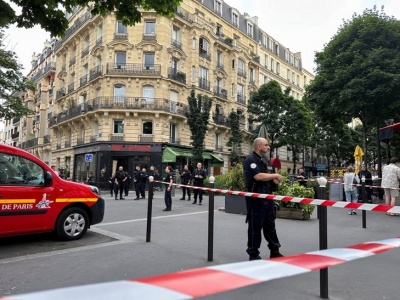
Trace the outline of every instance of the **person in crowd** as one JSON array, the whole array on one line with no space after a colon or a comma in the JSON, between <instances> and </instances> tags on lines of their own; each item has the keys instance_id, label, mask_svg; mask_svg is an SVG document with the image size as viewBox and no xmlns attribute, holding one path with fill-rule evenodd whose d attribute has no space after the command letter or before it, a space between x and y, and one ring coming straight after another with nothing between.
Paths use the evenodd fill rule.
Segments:
<instances>
[{"instance_id":1,"label":"person in crowd","mask_svg":"<svg viewBox=\"0 0 400 300\"><path fill-rule=\"evenodd\" d=\"M108 180L109 186L109 190L112 198L113 196L114 189L115 173L114 175L110 176Z\"/></svg>"},{"instance_id":2,"label":"person in crowd","mask_svg":"<svg viewBox=\"0 0 400 300\"><path fill-rule=\"evenodd\" d=\"M193 179L193 186L202 187L204 187L204 181L206 177L206 172L202 167L202 163L198 162L197 164L197 168L193 171L192 175ZM197 202L197 198L199 198L199 205L202 205L203 195L203 190L195 189L194 190L194 200L192 203L192 204L196 204Z\"/></svg>"},{"instance_id":3,"label":"person in crowd","mask_svg":"<svg viewBox=\"0 0 400 300\"><path fill-rule=\"evenodd\" d=\"M298 171L297 180L300 185L305 186L306 186L308 177L307 176L304 170L304 168L299 168Z\"/></svg>"},{"instance_id":4,"label":"person in crowd","mask_svg":"<svg viewBox=\"0 0 400 300\"><path fill-rule=\"evenodd\" d=\"M166 208L162 210L164 211L171 211L172 203L171 191L172 187L173 180L172 173L172 168L171 166L167 166L165 170L166 174L164 178L163 177L163 182L165 182L165 197L164 197Z\"/></svg>"},{"instance_id":5,"label":"person in crowd","mask_svg":"<svg viewBox=\"0 0 400 300\"><path fill-rule=\"evenodd\" d=\"M400 172L400 168L396 164L398 163L398 159L396 157L392 157L389 164L383 167L382 172L382 181L381 185L384 189L385 197L385 204L387 205L396 206L396 199L399 193L398 189L399 187ZM388 213L388 215L396 215L393 213Z\"/></svg>"},{"instance_id":6,"label":"person in crowd","mask_svg":"<svg viewBox=\"0 0 400 300\"><path fill-rule=\"evenodd\" d=\"M129 194L130 187L132 180L132 178L128 172L126 172L126 178L127 178L124 185L124 192L126 198Z\"/></svg>"},{"instance_id":7,"label":"person in crowd","mask_svg":"<svg viewBox=\"0 0 400 300\"><path fill-rule=\"evenodd\" d=\"M95 178L92 171L90 171L89 174L88 181L87 179L87 184L91 185L95 185Z\"/></svg>"},{"instance_id":8,"label":"person in crowd","mask_svg":"<svg viewBox=\"0 0 400 300\"><path fill-rule=\"evenodd\" d=\"M249 256L249 260L256 260L261 259L259 249L261 245L262 237L262 232L267 241L270 252L270 258L280 257L283 256L279 251L281 245L278 238L275 223L276 214L275 213L275 205L274 201L256 198L246 197L247 211L247 216L246 221L248 224L248 233L247 252ZM275 168L270 163L266 156L270 149L269 142L264 138L256 138L253 143L253 152L247 156L243 163L244 174L246 190L250 192L269 194L277 190L277 185L283 181L283 177L279 174L275 172Z\"/></svg>"},{"instance_id":9,"label":"person in crowd","mask_svg":"<svg viewBox=\"0 0 400 300\"><path fill-rule=\"evenodd\" d=\"M152 176L153 178L153 180L159 180L159 176L158 172L154 166L155 165L151 165L149 169L149 174L148 172L149 177ZM162 189L159 186L159 184L160 183L156 182L154 184L154 191L158 191Z\"/></svg>"},{"instance_id":10,"label":"person in crowd","mask_svg":"<svg viewBox=\"0 0 400 300\"><path fill-rule=\"evenodd\" d=\"M115 196L115 200L118 200L118 195L117 197L120 187L118 186L120 186L119 182L116 176L115 176L116 174L115 172L112 183L113 189Z\"/></svg>"},{"instance_id":11,"label":"person in crowd","mask_svg":"<svg viewBox=\"0 0 400 300\"><path fill-rule=\"evenodd\" d=\"M123 196L125 183L127 179L127 176L125 171L124 171L122 166L119 166L119 168L115 175L116 179L118 180L118 184L120 197L119 199L121 200L125 200L125 198ZM115 196L115 200L118 200L118 193L116 193Z\"/></svg>"},{"instance_id":12,"label":"person in crowd","mask_svg":"<svg viewBox=\"0 0 400 300\"><path fill-rule=\"evenodd\" d=\"M364 163L361 165L361 169L357 176L359 177L361 184L363 176L365 179L365 190L366 198L367 202L372 202L372 184L373 186L372 176L371 172L367 169L365 164ZM361 201L362 199L362 186L358 186L358 197Z\"/></svg>"},{"instance_id":13,"label":"person in crowd","mask_svg":"<svg viewBox=\"0 0 400 300\"><path fill-rule=\"evenodd\" d=\"M146 168L142 168L140 178L140 191L141 199L145 199L145 195L146 183L148 179L149 175L147 174L147 170Z\"/></svg>"},{"instance_id":14,"label":"person in crowd","mask_svg":"<svg viewBox=\"0 0 400 300\"><path fill-rule=\"evenodd\" d=\"M56 170L56 166L54 165L52 165L51 168L58 176L59 174L60 173Z\"/></svg>"},{"instance_id":15,"label":"person in crowd","mask_svg":"<svg viewBox=\"0 0 400 300\"><path fill-rule=\"evenodd\" d=\"M140 198L141 180L141 172L140 167L141 166L137 165L136 166L133 177L134 184L135 188L136 198L133 199L135 200L139 200Z\"/></svg>"},{"instance_id":16,"label":"person in crowd","mask_svg":"<svg viewBox=\"0 0 400 300\"><path fill-rule=\"evenodd\" d=\"M190 185L191 173L188 166L189 165L185 165L180 176L181 182L181 184L186 185ZM183 194L181 199L179 200L185 200L186 194L187 192L188 197L187 201L190 201L191 199L191 192L190 188L184 187L182 185L182 192Z\"/></svg>"},{"instance_id":17,"label":"person in crowd","mask_svg":"<svg viewBox=\"0 0 400 300\"><path fill-rule=\"evenodd\" d=\"M346 171L344 175L343 181L344 185L344 190L347 202L356 202L358 201L357 192L357 184L359 184L360 180L358 176L354 173L355 170L353 166L349 166ZM348 209L348 214L351 215L356 214L356 210L352 209Z\"/></svg>"}]
</instances>

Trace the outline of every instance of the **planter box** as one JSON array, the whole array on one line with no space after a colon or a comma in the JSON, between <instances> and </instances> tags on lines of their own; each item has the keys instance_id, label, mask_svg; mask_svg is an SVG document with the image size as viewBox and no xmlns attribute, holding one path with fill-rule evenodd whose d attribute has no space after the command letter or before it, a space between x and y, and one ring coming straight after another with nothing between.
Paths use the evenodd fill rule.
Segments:
<instances>
[{"instance_id":1,"label":"planter box","mask_svg":"<svg viewBox=\"0 0 400 300\"><path fill-rule=\"evenodd\" d=\"M295 208L279 207L276 213L277 218L295 219L300 220L306 220L310 219L310 214L307 212L303 212L302 209Z\"/></svg>"},{"instance_id":2,"label":"planter box","mask_svg":"<svg viewBox=\"0 0 400 300\"><path fill-rule=\"evenodd\" d=\"M247 210L246 201L244 196L229 195L225 195L225 212L228 213L244 214L245 215L247 214Z\"/></svg>"}]
</instances>

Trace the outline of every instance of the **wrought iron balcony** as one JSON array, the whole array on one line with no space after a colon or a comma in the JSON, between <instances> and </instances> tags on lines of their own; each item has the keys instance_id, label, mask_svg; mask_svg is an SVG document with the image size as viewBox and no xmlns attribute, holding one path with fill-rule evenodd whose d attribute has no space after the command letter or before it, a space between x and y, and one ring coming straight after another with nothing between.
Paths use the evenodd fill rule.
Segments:
<instances>
[{"instance_id":1,"label":"wrought iron balcony","mask_svg":"<svg viewBox=\"0 0 400 300\"><path fill-rule=\"evenodd\" d=\"M102 66L100 65L95 67L90 70L89 79L90 81L93 80L98 77L102 75Z\"/></svg>"},{"instance_id":2,"label":"wrought iron balcony","mask_svg":"<svg viewBox=\"0 0 400 300\"><path fill-rule=\"evenodd\" d=\"M50 144L51 142L51 135L45 135L43 138L43 143L46 144Z\"/></svg>"},{"instance_id":3,"label":"wrought iron balcony","mask_svg":"<svg viewBox=\"0 0 400 300\"><path fill-rule=\"evenodd\" d=\"M65 143L65 148L70 148L71 146L71 141L70 140L66 140Z\"/></svg>"},{"instance_id":4,"label":"wrought iron balcony","mask_svg":"<svg viewBox=\"0 0 400 300\"><path fill-rule=\"evenodd\" d=\"M69 65L70 67L75 64L76 60L76 57L75 56L71 58L69 62Z\"/></svg>"},{"instance_id":5,"label":"wrought iron balcony","mask_svg":"<svg viewBox=\"0 0 400 300\"><path fill-rule=\"evenodd\" d=\"M214 95L216 96L224 99L227 100L227 90L217 86L215 87L214 88Z\"/></svg>"},{"instance_id":6,"label":"wrought iron balcony","mask_svg":"<svg viewBox=\"0 0 400 300\"><path fill-rule=\"evenodd\" d=\"M154 140L154 136L152 135L146 134L143 134L139 135L139 142L153 142Z\"/></svg>"},{"instance_id":7,"label":"wrought iron balcony","mask_svg":"<svg viewBox=\"0 0 400 300\"><path fill-rule=\"evenodd\" d=\"M242 77L247 78L245 69L243 68L238 68L237 75Z\"/></svg>"},{"instance_id":8,"label":"wrought iron balcony","mask_svg":"<svg viewBox=\"0 0 400 300\"><path fill-rule=\"evenodd\" d=\"M225 115L219 114L213 116L213 120L215 124L221 125L229 127L229 122L228 118Z\"/></svg>"},{"instance_id":9,"label":"wrought iron balcony","mask_svg":"<svg viewBox=\"0 0 400 300\"><path fill-rule=\"evenodd\" d=\"M190 23L193 23L194 21L194 15L190 13L186 10L181 7L177 7L177 9L175 13L175 15L186 21Z\"/></svg>"},{"instance_id":10,"label":"wrought iron balcony","mask_svg":"<svg viewBox=\"0 0 400 300\"><path fill-rule=\"evenodd\" d=\"M76 145L83 145L84 143L84 139L82 138L77 138L77 142Z\"/></svg>"},{"instance_id":11,"label":"wrought iron balcony","mask_svg":"<svg viewBox=\"0 0 400 300\"><path fill-rule=\"evenodd\" d=\"M124 134L122 133L113 133L109 135L109 140L112 141L124 141Z\"/></svg>"},{"instance_id":12,"label":"wrought iron balcony","mask_svg":"<svg viewBox=\"0 0 400 300\"><path fill-rule=\"evenodd\" d=\"M203 78L199 78L199 88L201 88L209 91L210 89L210 83L207 79Z\"/></svg>"},{"instance_id":13,"label":"wrought iron balcony","mask_svg":"<svg viewBox=\"0 0 400 300\"><path fill-rule=\"evenodd\" d=\"M95 43L96 46L100 46L102 43L102 37L101 37L97 38L97 39Z\"/></svg>"},{"instance_id":14,"label":"wrought iron balcony","mask_svg":"<svg viewBox=\"0 0 400 300\"><path fill-rule=\"evenodd\" d=\"M62 89L57 90L56 95L56 99L58 99L66 95L66 91L65 88L60 88Z\"/></svg>"},{"instance_id":15,"label":"wrought iron balcony","mask_svg":"<svg viewBox=\"0 0 400 300\"><path fill-rule=\"evenodd\" d=\"M153 76L160 76L161 74L161 65L159 64L147 64L127 63L107 63L107 74L114 75L130 75Z\"/></svg>"},{"instance_id":16,"label":"wrought iron balcony","mask_svg":"<svg viewBox=\"0 0 400 300\"><path fill-rule=\"evenodd\" d=\"M186 84L186 73L179 71L178 72L175 68L171 68L171 66L168 70L168 78L175 80L184 84Z\"/></svg>"},{"instance_id":17,"label":"wrought iron balcony","mask_svg":"<svg viewBox=\"0 0 400 300\"><path fill-rule=\"evenodd\" d=\"M200 48L199 51L199 56L205 58L210 61L211 61L211 54L207 51L203 49Z\"/></svg>"},{"instance_id":18,"label":"wrought iron balcony","mask_svg":"<svg viewBox=\"0 0 400 300\"><path fill-rule=\"evenodd\" d=\"M175 47L181 49L182 46L181 42L177 41L179 40L173 39L172 38L171 44Z\"/></svg>"},{"instance_id":19,"label":"wrought iron balcony","mask_svg":"<svg viewBox=\"0 0 400 300\"><path fill-rule=\"evenodd\" d=\"M81 87L87 84L88 80L87 81L88 76L86 75L85 75L81 77L80 80L80 87Z\"/></svg>"},{"instance_id":20,"label":"wrought iron balcony","mask_svg":"<svg viewBox=\"0 0 400 300\"><path fill-rule=\"evenodd\" d=\"M81 56L82 57L83 57L89 54L89 46L87 46L83 51L82 49Z\"/></svg>"},{"instance_id":21,"label":"wrought iron balcony","mask_svg":"<svg viewBox=\"0 0 400 300\"><path fill-rule=\"evenodd\" d=\"M74 91L74 83L70 83L68 86L68 93L70 93Z\"/></svg>"},{"instance_id":22,"label":"wrought iron balcony","mask_svg":"<svg viewBox=\"0 0 400 300\"><path fill-rule=\"evenodd\" d=\"M238 94L237 97L237 102L242 104L246 104L246 97L244 95L240 94Z\"/></svg>"}]
</instances>

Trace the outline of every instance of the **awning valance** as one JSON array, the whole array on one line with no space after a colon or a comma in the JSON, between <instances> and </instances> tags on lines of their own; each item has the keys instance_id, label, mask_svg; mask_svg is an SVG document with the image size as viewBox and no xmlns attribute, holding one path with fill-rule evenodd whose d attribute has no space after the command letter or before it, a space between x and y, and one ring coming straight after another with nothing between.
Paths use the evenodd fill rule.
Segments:
<instances>
[{"instance_id":1,"label":"awning valance","mask_svg":"<svg viewBox=\"0 0 400 300\"><path fill-rule=\"evenodd\" d=\"M176 162L176 159L178 156L183 157L192 157L192 155L191 150L187 149L171 147L167 147L163 150L162 161L163 163ZM223 166L224 162L221 158L215 155L211 152L203 152L202 156L204 160L210 160L212 166Z\"/></svg>"}]
</instances>

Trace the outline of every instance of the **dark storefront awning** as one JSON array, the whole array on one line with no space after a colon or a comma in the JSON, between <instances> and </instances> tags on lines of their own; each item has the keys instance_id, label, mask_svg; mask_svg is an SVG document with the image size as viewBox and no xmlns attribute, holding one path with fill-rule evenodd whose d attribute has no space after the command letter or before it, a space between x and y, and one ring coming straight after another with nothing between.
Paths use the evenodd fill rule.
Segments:
<instances>
[{"instance_id":1,"label":"dark storefront awning","mask_svg":"<svg viewBox=\"0 0 400 300\"><path fill-rule=\"evenodd\" d=\"M166 147L163 151L162 161L163 163L176 162L176 159L178 156L183 157L192 157L192 152L188 149L179 148L171 147ZM223 159L222 159L215 155L211 152L204 152L202 155L204 160L210 160L212 166L223 166L224 162Z\"/></svg>"}]
</instances>

